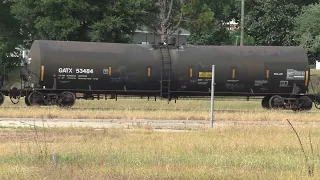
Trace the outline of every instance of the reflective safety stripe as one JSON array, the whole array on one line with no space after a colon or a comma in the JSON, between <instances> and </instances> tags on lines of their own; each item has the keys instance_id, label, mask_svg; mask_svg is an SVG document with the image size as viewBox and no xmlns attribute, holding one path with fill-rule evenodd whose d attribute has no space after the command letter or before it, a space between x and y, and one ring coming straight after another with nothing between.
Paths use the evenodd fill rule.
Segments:
<instances>
[{"instance_id":1,"label":"reflective safety stripe","mask_svg":"<svg viewBox=\"0 0 320 180\"><path fill-rule=\"evenodd\" d=\"M305 85L306 86L308 86L309 75L309 71L306 71Z\"/></svg>"},{"instance_id":2,"label":"reflective safety stripe","mask_svg":"<svg viewBox=\"0 0 320 180\"><path fill-rule=\"evenodd\" d=\"M151 68L148 68L148 75L150 78L151 74Z\"/></svg>"},{"instance_id":3,"label":"reflective safety stripe","mask_svg":"<svg viewBox=\"0 0 320 180\"><path fill-rule=\"evenodd\" d=\"M41 81L45 80L44 79L44 66L42 64L41 69Z\"/></svg>"},{"instance_id":4,"label":"reflective safety stripe","mask_svg":"<svg viewBox=\"0 0 320 180\"><path fill-rule=\"evenodd\" d=\"M266 73L266 77L268 80L269 76L269 70L267 70Z\"/></svg>"},{"instance_id":5,"label":"reflective safety stripe","mask_svg":"<svg viewBox=\"0 0 320 180\"><path fill-rule=\"evenodd\" d=\"M108 72L110 76L111 74L112 76L112 68L110 66L108 71L110 72Z\"/></svg>"},{"instance_id":6,"label":"reflective safety stripe","mask_svg":"<svg viewBox=\"0 0 320 180\"><path fill-rule=\"evenodd\" d=\"M235 78L235 74L236 72L234 68L232 71L232 78Z\"/></svg>"},{"instance_id":7,"label":"reflective safety stripe","mask_svg":"<svg viewBox=\"0 0 320 180\"><path fill-rule=\"evenodd\" d=\"M192 68L190 68L189 73L190 79L193 75L193 71Z\"/></svg>"}]
</instances>

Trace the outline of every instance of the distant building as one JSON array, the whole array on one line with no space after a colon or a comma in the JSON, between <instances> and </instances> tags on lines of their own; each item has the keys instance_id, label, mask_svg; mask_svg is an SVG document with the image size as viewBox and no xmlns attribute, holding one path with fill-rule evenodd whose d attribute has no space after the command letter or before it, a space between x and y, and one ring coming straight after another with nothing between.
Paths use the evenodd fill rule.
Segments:
<instances>
[{"instance_id":1,"label":"distant building","mask_svg":"<svg viewBox=\"0 0 320 180\"><path fill-rule=\"evenodd\" d=\"M232 30L230 31L236 30L240 28L238 23L233 19L233 20L226 23L224 23L224 24L227 29L228 30Z\"/></svg>"},{"instance_id":2,"label":"distant building","mask_svg":"<svg viewBox=\"0 0 320 180\"><path fill-rule=\"evenodd\" d=\"M320 61L316 61L316 70L320 70Z\"/></svg>"},{"instance_id":3,"label":"distant building","mask_svg":"<svg viewBox=\"0 0 320 180\"><path fill-rule=\"evenodd\" d=\"M155 42L156 43L160 42L161 38L161 36L153 33L152 31L149 31L147 27L143 27L141 28L136 30L133 37L133 42L131 43L138 44L151 44ZM188 44L187 43L187 39L190 35L190 33L186 30L182 28L180 28L171 36L176 37L176 43L180 45ZM178 36L178 32L180 32L179 34Z\"/></svg>"}]
</instances>

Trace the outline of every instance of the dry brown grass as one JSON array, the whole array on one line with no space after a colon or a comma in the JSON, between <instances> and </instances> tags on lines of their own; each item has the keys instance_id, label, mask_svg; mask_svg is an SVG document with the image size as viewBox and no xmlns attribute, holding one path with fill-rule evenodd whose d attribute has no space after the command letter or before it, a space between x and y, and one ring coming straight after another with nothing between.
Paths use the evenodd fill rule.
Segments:
<instances>
[{"instance_id":1,"label":"dry brown grass","mask_svg":"<svg viewBox=\"0 0 320 180\"><path fill-rule=\"evenodd\" d=\"M18 111L15 109L10 109L0 110L0 117L9 118L30 118L71 119L120 119L135 120L139 119L162 120L210 120L210 111L164 111L160 110L147 112L143 110L75 110L63 110L56 108L36 108L34 109L22 109ZM270 111L251 111L247 112L239 112L235 113L231 112L215 112L215 119L220 120L252 121L281 121L286 119L290 119L294 121L303 121L307 122L314 121L319 121L319 113L302 113Z\"/></svg>"},{"instance_id":2,"label":"dry brown grass","mask_svg":"<svg viewBox=\"0 0 320 180\"><path fill-rule=\"evenodd\" d=\"M220 127L212 130L177 132L159 132L148 130L127 130L104 129L99 131L91 129L55 129L45 130L37 129L37 134L34 129L6 130L1 130L0 136L10 138L2 138L0 148L0 179L309 179L317 179L319 175L320 156L319 151L320 134L318 130L309 127L297 128L304 145L308 145L308 133L310 131L315 151L315 173L313 177L308 177L306 165L298 143L294 133L289 126L281 128L272 126L262 127L242 127L232 126L225 128ZM57 167L52 162L52 153L57 153ZM308 157L310 157L310 148L306 146Z\"/></svg>"},{"instance_id":3,"label":"dry brown grass","mask_svg":"<svg viewBox=\"0 0 320 180\"><path fill-rule=\"evenodd\" d=\"M203 100L180 100L175 103L173 102L167 105L166 101L157 101L157 102L138 99L121 99L117 101L113 100L88 101L82 100L78 101L75 107L76 109L61 109L57 107L39 107L15 109L9 107L13 106L8 102L3 106L8 108L2 109L0 107L0 117L7 118L56 118L79 119L125 119L132 120L139 119L162 120L209 120L210 116L210 102ZM226 120L251 121L260 120L271 121L284 120L288 118L294 121L319 121L320 110L315 109L310 112L276 111L267 111L262 109L259 101L220 101L215 102L215 110L242 110L239 112L225 112L217 111L214 117L218 120ZM97 107L102 108L104 107L113 108L109 110L92 110L91 107ZM22 102L17 106L24 106ZM78 108L85 108L83 109L77 109Z\"/></svg>"}]
</instances>

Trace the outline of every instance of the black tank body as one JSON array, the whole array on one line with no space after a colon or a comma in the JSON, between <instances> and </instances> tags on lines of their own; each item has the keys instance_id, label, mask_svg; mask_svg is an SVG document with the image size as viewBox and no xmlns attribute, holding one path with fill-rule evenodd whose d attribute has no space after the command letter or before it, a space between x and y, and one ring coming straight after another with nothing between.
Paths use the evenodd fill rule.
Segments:
<instances>
[{"instance_id":1,"label":"black tank body","mask_svg":"<svg viewBox=\"0 0 320 180\"><path fill-rule=\"evenodd\" d=\"M307 55L305 51L299 47L225 46L197 46L187 45L178 49L174 48L170 49L171 61L172 59L171 88L172 91L188 91L209 92L211 84L211 67L215 64L215 81L217 84L215 88L215 92L260 93L291 93L294 84L299 87L300 93L306 92L308 86L310 73ZM143 91L154 90L160 90L160 84L162 65L162 60L160 50L149 45L133 44L106 43L63 41L36 40L32 45L30 54L31 60L29 67L32 72L32 81L38 88L52 88L54 76L57 78L57 89L90 90L139 90Z\"/></svg>"}]
</instances>

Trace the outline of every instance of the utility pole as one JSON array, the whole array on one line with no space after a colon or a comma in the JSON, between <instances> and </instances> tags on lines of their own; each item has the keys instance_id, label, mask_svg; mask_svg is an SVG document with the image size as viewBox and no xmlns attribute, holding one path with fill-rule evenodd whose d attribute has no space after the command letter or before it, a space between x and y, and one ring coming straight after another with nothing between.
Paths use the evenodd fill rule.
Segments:
<instances>
[{"instance_id":1,"label":"utility pole","mask_svg":"<svg viewBox=\"0 0 320 180\"><path fill-rule=\"evenodd\" d=\"M244 7L245 3L244 5L244 0L240 0L242 1L241 4L241 33L240 46L243 46L243 38L244 34L243 36L244 32Z\"/></svg>"}]
</instances>

